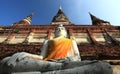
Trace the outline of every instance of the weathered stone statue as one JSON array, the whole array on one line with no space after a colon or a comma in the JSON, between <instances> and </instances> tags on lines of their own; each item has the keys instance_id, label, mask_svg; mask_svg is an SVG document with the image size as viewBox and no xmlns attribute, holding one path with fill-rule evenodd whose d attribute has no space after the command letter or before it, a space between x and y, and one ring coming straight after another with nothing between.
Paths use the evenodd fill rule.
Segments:
<instances>
[{"instance_id":1,"label":"weathered stone statue","mask_svg":"<svg viewBox=\"0 0 120 74\"><path fill-rule=\"evenodd\" d=\"M65 28L61 25L57 27L55 31L55 38L50 40L46 40L44 43L42 48L41 49L41 54L39 55L32 54L24 52L17 53L11 56L12 57L7 57L3 59L0 63L0 74L112 74L112 70L111 66L107 63L106 62L90 61L81 61L80 55L78 50L77 45L74 39L71 39L67 38L67 32Z\"/></svg>"}]
</instances>

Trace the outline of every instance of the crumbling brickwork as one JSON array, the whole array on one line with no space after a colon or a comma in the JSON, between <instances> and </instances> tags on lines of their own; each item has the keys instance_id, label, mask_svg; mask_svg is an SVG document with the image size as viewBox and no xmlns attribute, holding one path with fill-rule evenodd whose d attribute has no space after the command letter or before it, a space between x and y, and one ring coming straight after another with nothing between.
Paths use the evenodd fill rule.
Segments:
<instances>
[{"instance_id":1,"label":"crumbling brickwork","mask_svg":"<svg viewBox=\"0 0 120 74\"><path fill-rule=\"evenodd\" d=\"M111 60L115 59L119 59L120 55L120 47L116 45L98 45L86 44L82 44L78 46L79 48L80 53L82 60L90 59L91 60L103 60L110 59L108 60L113 59ZM2 58L13 55L14 53L21 52L26 52L39 55L40 53L40 49L42 45L30 45L16 44L11 44L13 45L9 44L0 44L0 59L4 59Z\"/></svg>"}]
</instances>

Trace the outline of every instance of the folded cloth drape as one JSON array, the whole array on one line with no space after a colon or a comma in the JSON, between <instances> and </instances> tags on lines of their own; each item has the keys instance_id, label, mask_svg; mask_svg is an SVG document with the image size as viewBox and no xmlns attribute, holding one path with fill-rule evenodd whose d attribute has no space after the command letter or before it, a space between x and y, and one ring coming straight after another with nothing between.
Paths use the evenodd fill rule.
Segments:
<instances>
[{"instance_id":1,"label":"folded cloth drape","mask_svg":"<svg viewBox=\"0 0 120 74\"><path fill-rule=\"evenodd\" d=\"M67 55L68 50L69 51L72 45L72 40L67 38L62 38L60 39L55 39L50 42L49 49L49 53L48 57L43 60L47 60L60 58L65 58Z\"/></svg>"}]
</instances>

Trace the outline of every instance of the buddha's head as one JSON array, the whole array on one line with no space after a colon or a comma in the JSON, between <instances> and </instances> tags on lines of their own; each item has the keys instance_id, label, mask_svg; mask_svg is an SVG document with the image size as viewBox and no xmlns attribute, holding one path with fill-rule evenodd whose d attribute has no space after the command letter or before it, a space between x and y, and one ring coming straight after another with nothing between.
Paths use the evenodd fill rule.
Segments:
<instances>
[{"instance_id":1,"label":"buddha's head","mask_svg":"<svg viewBox=\"0 0 120 74\"><path fill-rule=\"evenodd\" d=\"M64 28L62 24L60 24L55 30L55 37L59 37L62 36L67 37L67 32L65 28L65 26Z\"/></svg>"}]
</instances>

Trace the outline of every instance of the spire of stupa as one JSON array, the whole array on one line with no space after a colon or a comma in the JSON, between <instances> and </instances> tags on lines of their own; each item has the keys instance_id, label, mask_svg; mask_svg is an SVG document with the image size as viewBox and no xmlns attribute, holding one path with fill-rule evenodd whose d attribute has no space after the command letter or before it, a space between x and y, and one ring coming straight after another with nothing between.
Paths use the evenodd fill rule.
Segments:
<instances>
[{"instance_id":1,"label":"spire of stupa","mask_svg":"<svg viewBox=\"0 0 120 74\"><path fill-rule=\"evenodd\" d=\"M30 25L32 20L32 16L34 15L33 11L32 13L22 20L25 21Z\"/></svg>"},{"instance_id":2,"label":"spire of stupa","mask_svg":"<svg viewBox=\"0 0 120 74\"><path fill-rule=\"evenodd\" d=\"M33 15L34 15L33 11L32 13L23 19L19 21L14 23L13 26L15 26L18 25L16 26L23 25L31 25Z\"/></svg>"},{"instance_id":3,"label":"spire of stupa","mask_svg":"<svg viewBox=\"0 0 120 74\"><path fill-rule=\"evenodd\" d=\"M60 5L59 9L62 10L62 6Z\"/></svg>"},{"instance_id":4,"label":"spire of stupa","mask_svg":"<svg viewBox=\"0 0 120 74\"><path fill-rule=\"evenodd\" d=\"M105 21L95 16L89 12L90 18L91 16L92 25L109 25L111 24L107 21Z\"/></svg>"},{"instance_id":5,"label":"spire of stupa","mask_svg":"<svg viewBox=\"0 0 120 74\"><path fill-rule=\"evenodd\" d=\"M63 11L61 6L60 6L58 11L56 15L54 16L52 21L52 25L55 24L60 24L67 25L71 24L71 23L68 18Z\"/></svg>"}]
</instances>

